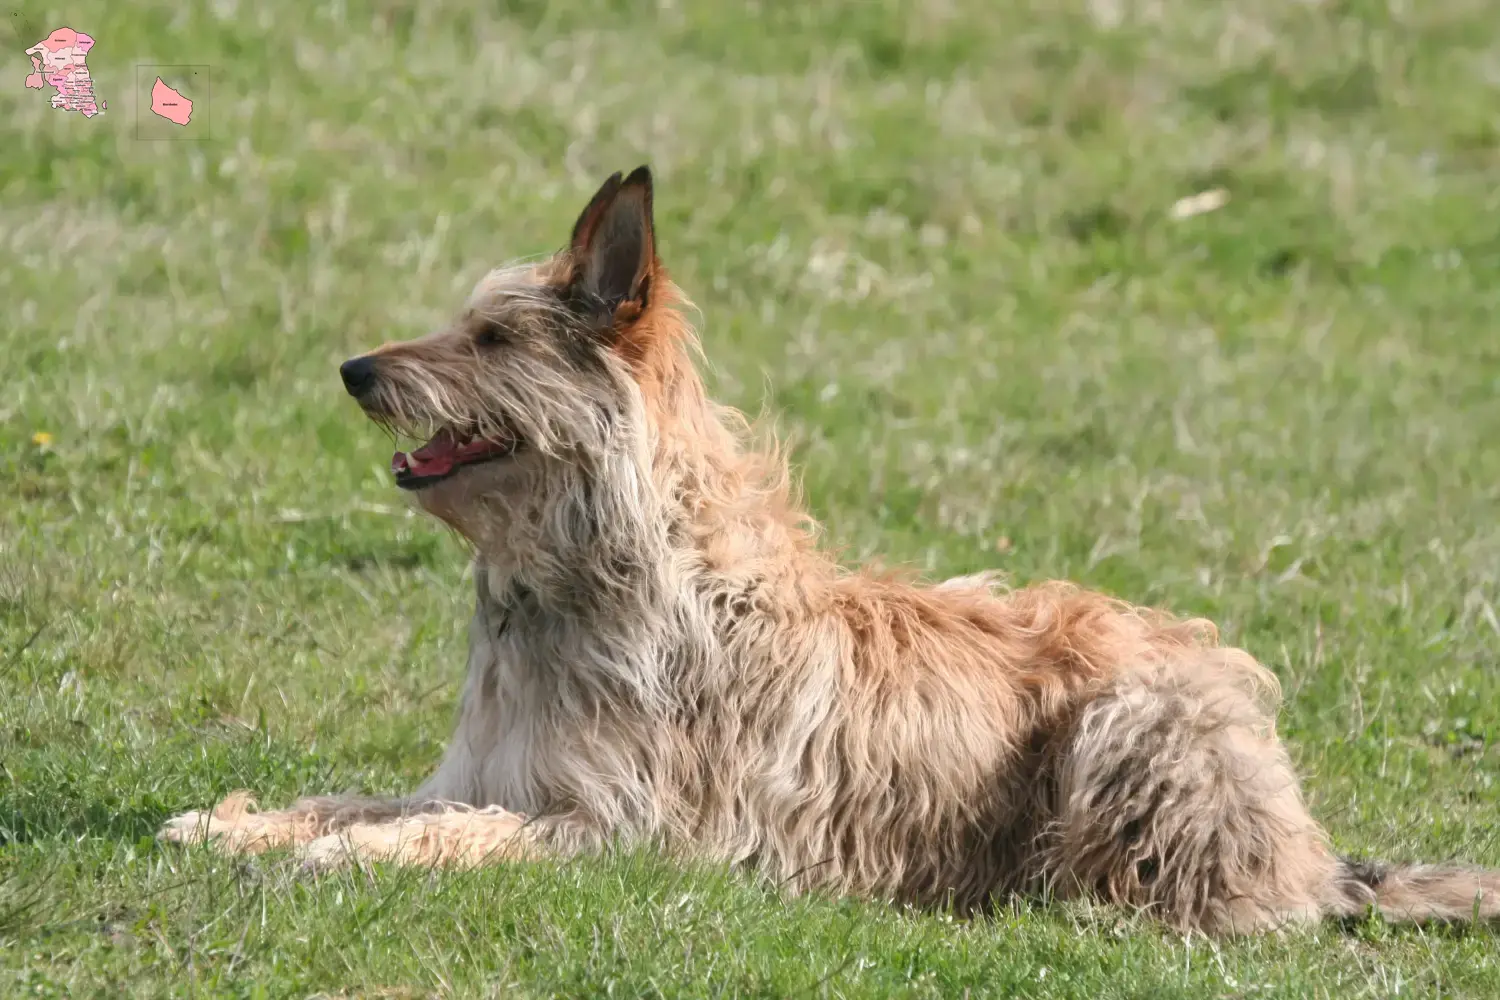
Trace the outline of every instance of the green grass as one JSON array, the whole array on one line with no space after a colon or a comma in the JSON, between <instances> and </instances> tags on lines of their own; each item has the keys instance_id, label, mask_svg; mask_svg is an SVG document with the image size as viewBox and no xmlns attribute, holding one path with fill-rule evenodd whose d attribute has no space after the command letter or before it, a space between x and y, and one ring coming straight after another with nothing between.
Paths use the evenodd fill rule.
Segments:
<instances>
[{"instance_id":1,"label":"green grass","mask_svg":"<svg viewBox=\"0 0 1500 1000\"><path fill-rule=\"evenodd\" d=\"M1133 600L1211 616L1280 675L1288 700L1283 727L1339 849L1395 859L1460 857L1499 866L1500 340L1492 326L1500 303L1500 20L1478 0L1181 3L957 0L642 4L525 0L463 8L399 0L145 5L82 1L26 14L43 33L65 23L99 40L89 60L110 112L91 121L47 109L17 44L0 61L0 353L0 996L375 995L1334 997L1500 995L1500 935L1364 925L1211 945L1090 908L1019 908L973 923L836 900L783 900L752 880L637 858L431 876L391 870L302 878L285 858L235 862L154 844L159 821L244 785L272 806L305 792L407 790L433 766L450 729L470 595L463 552L441 529L406 512L383 470L389 446L341 393L337 361L442 322L487 265L553 249L605 174L652 162L663 257L701 309L716 391L752 411L769 404L793 441L812 508L849 556L914 563L936 575L999 567L1023 581L1062 575ZM135 141L135 63L209 63L213 92L200 140ZM1220 211L1176 222L1173 201L1221 185L1232 198Z\"/></svg>"}]
</instances>

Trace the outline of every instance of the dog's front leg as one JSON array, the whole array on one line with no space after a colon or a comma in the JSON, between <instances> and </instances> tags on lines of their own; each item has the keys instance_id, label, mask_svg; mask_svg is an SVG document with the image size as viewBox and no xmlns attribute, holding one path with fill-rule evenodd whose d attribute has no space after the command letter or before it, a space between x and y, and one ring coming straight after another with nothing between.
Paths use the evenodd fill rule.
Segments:
<instances>
[{"instance_id":1,"label":"dog's front leg","mask_svg":"<svg viewBox=\"0 0 1500 1000\"><path fill-rule=\"evenodd\" d=\"M578 838L566 832L574 823L562 817L546 817L534 820L495 806L478 809L456 805L383 822L358 823L309 843L298 852L308 867L321 870L357 861L386 861L408 866L468 868L507 860L527 860L572 853L579 848Z\"/></svg>"},{"instance_id":2,"label":"dog's front leg","mask_svg":"<svg viewBox=\"0 0 1500 1000\"><path fill-rule=\"evenodd\" d=\"M258 854L272 849L305 845L336 830L358 824L388 821L418 809L432 807L407 799L382 799L328 796L303 798L286 809L260 813L250 792L241 789L225 797L210 812L192 811L170 818L158 833L159 839L182 844L206 843L227 854Z\"/></svg>"}]
</instances>

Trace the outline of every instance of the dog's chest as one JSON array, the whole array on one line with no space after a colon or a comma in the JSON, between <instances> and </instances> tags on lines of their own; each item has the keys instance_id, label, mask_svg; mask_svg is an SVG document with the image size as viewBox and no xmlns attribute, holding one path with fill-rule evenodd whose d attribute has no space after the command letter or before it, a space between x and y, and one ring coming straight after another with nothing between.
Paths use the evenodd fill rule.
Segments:
<instances>
[{"instance_id":1,"label":"dog's chest","mask_svg":"<svg viewBox=\"0 0 1500 1000\"><path fill-rule=\"evenodd\" d=\"M470 631L469 673L453 749L470 756L480 802L528 813L555 810L565 803L590 806L591 811L619 812L621 801L640 798L640 775L650 770L639 757L652 741L646 719L590 680L586 662L600 654L582 637L540 614L525 592L506 591L504 599L492 599L483 587Z\"/></svg>"}]
</instances>

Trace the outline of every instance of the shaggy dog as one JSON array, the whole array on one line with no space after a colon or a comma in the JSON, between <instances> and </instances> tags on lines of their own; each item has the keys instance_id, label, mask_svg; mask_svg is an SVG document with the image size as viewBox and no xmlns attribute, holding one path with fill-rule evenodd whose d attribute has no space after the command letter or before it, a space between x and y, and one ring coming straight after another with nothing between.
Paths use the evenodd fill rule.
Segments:
<instances>
[{"instance_id":1,"label":"shaggy dog","mask_svg":"<svg viewBox=\"0 0 1500 1000\"><path fill-rule=\"evenodd\" d=\"M423 864L473 864L510 857L548 857L637 843L755 870L782 884L971 910L1011 893L1087 896L1145 910L1176 928L1226 934L1377 909L1396 919L1468 918L1500 915L1500 873L1456 867L1378 866L1338 858L1308 811L1274 724L1279 689L1272 674L1242 650L1220 646L1210 622L1179 620L1059 583L1008 591L977 577L927 587L837 565L814 545L813 526L792 500L783 459L751 447L743 418L706 398L680 296L657 257L648 169L605 182L576 222L569 247L545 262L490 272L448 328L343 363L343 383L373 421L428 443L392 459L396 483L473 545L477 598L457 730L437 771L406 800L308 798L281 812L256 813L244 793L169 821L161 836L242 853L292 845L317 866L357 857Z\"/></svg>"}]
</instances>

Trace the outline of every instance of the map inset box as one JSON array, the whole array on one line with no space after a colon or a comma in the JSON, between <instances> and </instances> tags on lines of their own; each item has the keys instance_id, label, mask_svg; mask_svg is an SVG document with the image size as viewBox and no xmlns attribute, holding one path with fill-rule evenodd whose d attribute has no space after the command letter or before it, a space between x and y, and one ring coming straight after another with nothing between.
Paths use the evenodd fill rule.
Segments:
<instances>
[{"instance_id":1,"label":"map inset box","mask_svg":"<svg viewBox=\"0 0 1500 1000\"><path fill-rule=\"evenodd\" d=\"M86 118L91 118L107 110L107 103L97 99L91 72L86 62L86 55L95 46L95 39L88 34L69 27L61 27L53 30L44 38L24 50L33 70L24 78L24 86L29 89L52 90L50 104L53 109L80 113Z\"/></svg>"},{"instance_id":2,"label":"map inset box","mask_svg":"<svg viewBox=\"0 0 1500 1000\"><path fill-rule=\"evenodd\" d=\"M138 64L135 68L135 138L142 140L202 140L210 137L212 121L211 67L203 64Z\"/></svg>"}]
</instances>

